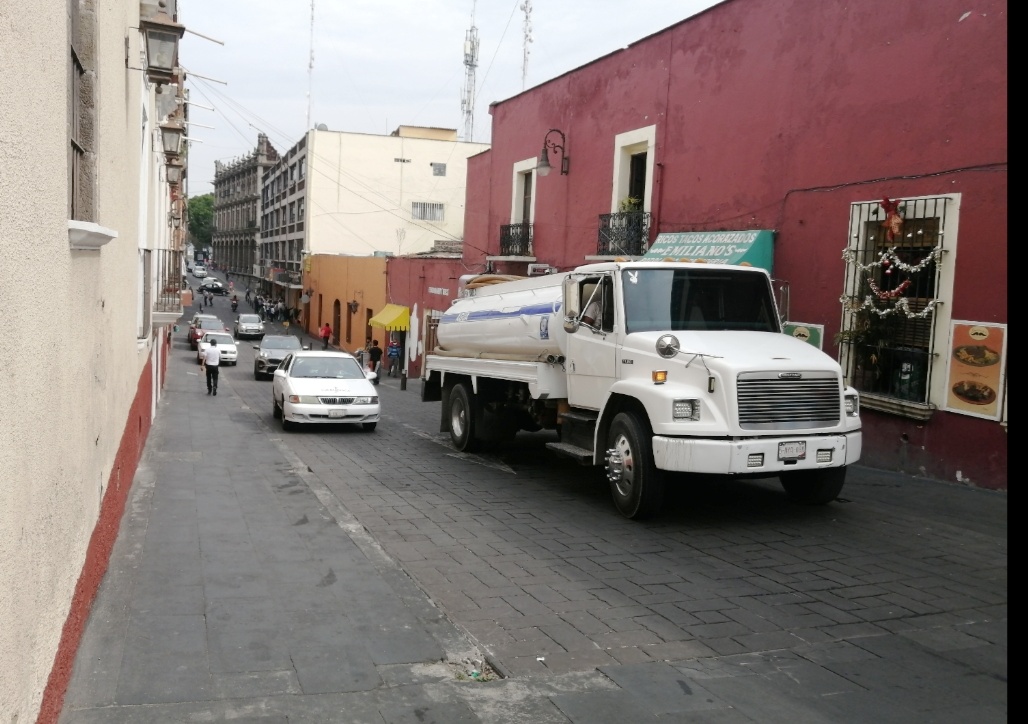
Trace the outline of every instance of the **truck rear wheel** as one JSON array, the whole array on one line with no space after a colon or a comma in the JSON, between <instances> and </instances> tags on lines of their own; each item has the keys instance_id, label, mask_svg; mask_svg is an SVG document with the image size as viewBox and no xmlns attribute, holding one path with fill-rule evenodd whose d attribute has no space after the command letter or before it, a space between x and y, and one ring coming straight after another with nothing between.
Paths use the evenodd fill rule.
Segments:
<instances>
[{"instance_id":1,"label":"truck rear wheel","mask_svg":"<svg viewBox=\"0 0 1028 724\"><path fill-rule=\"evenodd\" d=\"M784 472L779 475L780 481L789 499L798 503L812 505L821 505L826 504L836 499L844 486L846 474L846 467L830 468Z\"/></svg>"},{"instance_id":2,"label":"truck rear wheel","mask_svg":"<svg viewBox=\"0 0 1028 724\"><path fill-rule=\"evenodd\" d=\"M452 388L449 397L449 430L453 444L461 452L472 452L479 446L475 435L476 431L476 418L474 402L474 395L467 383L459 383Z\"/></svg>"},{"instance_id":3,"label":"truck rear wheel","mask_svg":"<svg viewBox=\"0 0 1028 724\"><path fill-rule=\"evenodd\" d=\"M620 513L630 519L641 519L654 513L662 503L664 488L663 472L655 467L648 431L635 414L622 411L613 419L608 438L607 474L613 500Z\"/></svg>"}]
</instances>

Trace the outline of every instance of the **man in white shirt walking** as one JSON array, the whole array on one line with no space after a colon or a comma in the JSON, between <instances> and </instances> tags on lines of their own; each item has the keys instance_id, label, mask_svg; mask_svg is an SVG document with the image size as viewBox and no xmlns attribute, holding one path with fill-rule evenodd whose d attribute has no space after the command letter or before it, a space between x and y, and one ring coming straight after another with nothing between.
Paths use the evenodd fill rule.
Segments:
<instances>
[{"instance_id":1,"label":"man in white shirt walking","mask_svg":"<svg viewBox=\"0 0 1028 724\"><path fill-rule=\"evenodd\" d=\"M204 368L206 376L207 390L208 395L217 395L217 390L221 351L217 348L217 339L211 339L210 346L204 351Z\"/></svg>"}]
</instances>

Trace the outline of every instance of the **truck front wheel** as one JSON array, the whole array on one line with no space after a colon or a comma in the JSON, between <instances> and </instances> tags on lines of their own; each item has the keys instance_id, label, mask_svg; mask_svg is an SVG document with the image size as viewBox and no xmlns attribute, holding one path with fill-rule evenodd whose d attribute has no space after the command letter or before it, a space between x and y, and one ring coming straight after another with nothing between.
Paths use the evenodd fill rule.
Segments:
<instances>
[{"instance_id":1,"label":"truck front wheel","mask_svg":"<svg viewBox=\"0 0 1028 724\"><path fill-rule=\"evenodd\" d=\"M473 393L468 385L463 382L452 387L449 397L449 429L452 441L457 450L464 452L472 452L479 446L475 435L476 419Z\"/></svg>"},{"instance_id":2,"label":"truck front wheel","mask_svg":"<svg viewBox=\"0 0 1028 724\"><path fill-rule=\"evenodd\" d=\"M782 485L789 499L798 503L812 505L821 505L829 503L837 498L843 487L846 475L846 467L838 467L780 473L779 477Z\"/></svg>"},{"instance_id":3,"label":"truck front wheel","mask_svg":"<svg viewBox=\"0 0 1028 724\"><path fill-rule=\"evenodd\" d=\"M607 475L613 500L620 513L630 519L641 519L654 513L662 503L664 488L663 473L655 467L648 431L633 413L621 412L613 418L608 438L607 465Z\"/></svg>"}]
</instances>

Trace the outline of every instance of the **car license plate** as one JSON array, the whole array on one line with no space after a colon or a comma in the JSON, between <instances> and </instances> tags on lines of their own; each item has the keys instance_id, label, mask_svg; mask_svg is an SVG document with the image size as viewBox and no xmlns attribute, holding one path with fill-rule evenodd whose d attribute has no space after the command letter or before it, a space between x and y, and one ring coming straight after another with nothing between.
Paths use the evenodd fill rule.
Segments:
<instances>
[{"instance_id":1,"label":"car license plate","mask_svg":"<svg viewBox=\"0 0 1028 724\"><path fill-rule=\"evenodd\" d=\"M329 418L341 418L345 416L345 411L341 409L334 409L329 411Z\"/></svg>"},{"instance_id":2,"label":"car license plate","mask_svg":"<svg viewBox=\"0 0 1028 724\"><path fill-rule=\"evenodd\" d=\"M783 442L779 443L778 454L778 461L790 460L805 459L806 453L806 441L797 441L795 442Z\"/></svg>"}]
</instances>

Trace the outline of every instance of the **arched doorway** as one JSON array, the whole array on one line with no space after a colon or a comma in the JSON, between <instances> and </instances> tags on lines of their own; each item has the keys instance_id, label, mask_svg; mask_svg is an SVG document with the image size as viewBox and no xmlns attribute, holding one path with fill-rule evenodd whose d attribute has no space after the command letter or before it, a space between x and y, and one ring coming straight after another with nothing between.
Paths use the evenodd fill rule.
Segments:
<instances>
[{"instance_id":1,"label":"arched doorway","mask_svg":"<svg viewBox=\"0 0 1028 724\"><path fill-rule=\"evenodd\" d=\"M341 324L341 303L337 298L333 305L333 332L334 342L337 346L339 342L339 332Z\"/></svg>"}]
</instances>

